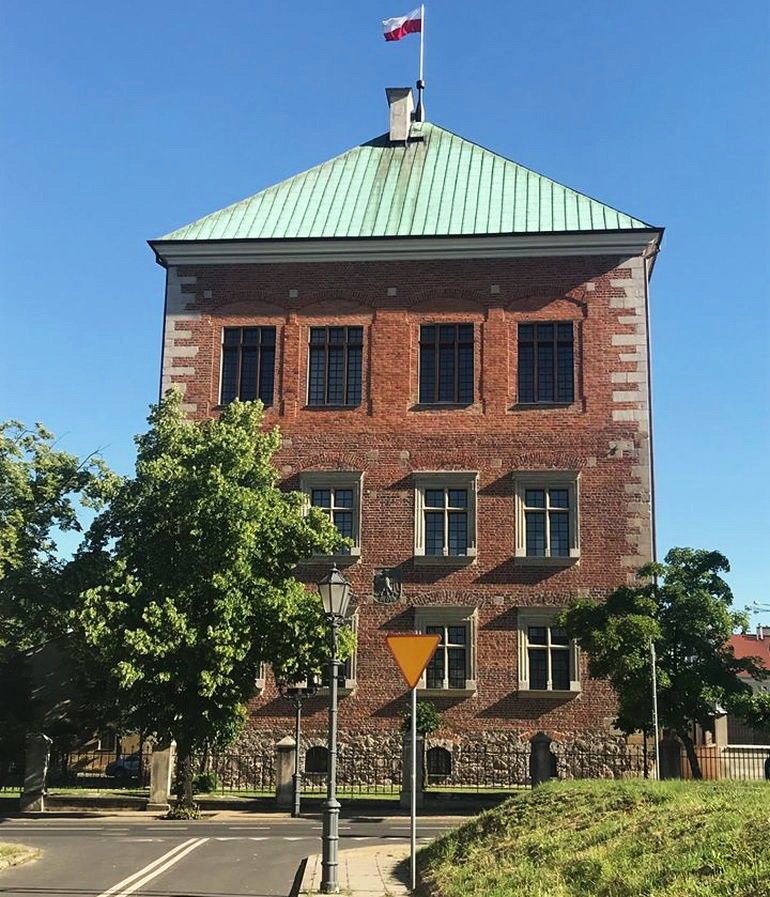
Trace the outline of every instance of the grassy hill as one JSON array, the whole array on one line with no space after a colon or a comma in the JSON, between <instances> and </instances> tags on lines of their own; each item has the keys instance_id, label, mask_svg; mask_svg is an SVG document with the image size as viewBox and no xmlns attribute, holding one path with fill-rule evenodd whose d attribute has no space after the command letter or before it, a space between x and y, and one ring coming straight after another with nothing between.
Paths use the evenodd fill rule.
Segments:
<instances>
[{"instance_id":1,"label":"grassy hill","mask_svg":"<svg viewBox=\"0 0 770 897\"><path fill-rule=\"evenodd\" d=\"M424 893L441 897L770 897L770 783L704 782L585 781L548 783L482 814L422 850L419 859Z\"/></svg>"}]
</instances>

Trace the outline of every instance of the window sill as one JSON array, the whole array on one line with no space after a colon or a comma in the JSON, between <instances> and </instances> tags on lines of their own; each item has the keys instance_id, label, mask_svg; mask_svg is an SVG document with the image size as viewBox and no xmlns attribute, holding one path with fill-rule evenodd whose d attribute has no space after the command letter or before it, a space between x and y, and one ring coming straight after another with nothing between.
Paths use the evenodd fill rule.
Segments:
<instances>
[{"instance_id":1,"label":"window sill","mask_svg":"<svg viewBox=\"0 0 770 897\"><path fill-rule=\"evenodd\" d=\"M443 402L438 402L434 403L418 403L411 406L408 411L417 412L432 412L452 411L474 409L480 409L480 404L476 402L465 402L461 403Z\"/></svg>"},{"instance_id":2,"label":"window sill","mask_svg":"<svg viewBox=\"0 0 770 897\"><path fill-rule=\"evenodd\" d=\"M511 408L512 411L542 410L565 410L574 408L579 409L579 403L574 400L570 402L548 402L516 403Z\"/></svg>"},{"instance_id":3,"label":"window sill","mask_svg":"<svg viewBox=\"0 0 770 897\"><path fill-rule=\"evenodd\" d=\"M514 561L517 566L523 566L553 568L563 568L571 566L577 563L580 559L580 554L578 553L569 557L546 557L524 556L516 556Z\"/></svg>"},{"instance_id":4,"label":"window sill","mask_svg":"<svg viewBox=\"0 0 770 897\"><path fill-rule=\"evenodd\" d=\"M355 547L351 549L349 554L317 554L298 562L303 566L331 564L338 566L352 566L360 561L361 551L360 547Z\"/></svg>"},{"instance_id":5,"label":"window sill","mask_svg":"<svg viewBox=\"0 0 770 897\"><path fill-rule=\"evenodd\" d=\"M335 411L346 410L346 411L359 409L363 406L361 402L354 404L339 404L317 405L310 405L308 404L304 405L302 410L309 411Z\"/></svg>"},{"instance_id":6,"label":"window sill","mask_svg":"<svg viewBox=\"0 0 770 897\"><path fill-rule=\"evenodd\" d=\"M427 697L447 697L462 698L474 696L477 691L475 680L466 680L466 687L461 689L459 688L428 688L423 685L418 685L417 692L418 696Z\"/></svg>"},{"instance_id":7,"label":"window sill","mask_svg":"<svg viewBox=\"0 0 770 897\"><path fill-rule=\"evenodd\" d=\"M346 679L344 685L338 685L337 693L339 697L349 696L354 690L356 686L356 679ZM319 687L316 692L316 696L323 696L328 697L330 691L329 687Z\"/></svg>"},{"instance_id":8,"label":"window sill","mask_svg":"<svg viewBox=\"0 0 770 897\"><path fill-rule=\"evenodd\" d=\"M475 564L477 559L477 552L475 548L468 548L468 555L455 556L414 554L414 562L416 566L445 566L457 568Z\"/></svg>"},{"instance_id":9,"label":"window sill","mask_svg":"<svg viewBox=\"0 0 770 897\"><path fill-rule=\"evenodd\" d=\"M231 403L220 403L211 405L211 409L216 412L222 412L228 408ZM277 407L276 403L272 402L269 404L263 404L263 409L265 413L275 410ZM243 401L257 401L255 400L240 400Z\"/></svg>"}]
</instances>

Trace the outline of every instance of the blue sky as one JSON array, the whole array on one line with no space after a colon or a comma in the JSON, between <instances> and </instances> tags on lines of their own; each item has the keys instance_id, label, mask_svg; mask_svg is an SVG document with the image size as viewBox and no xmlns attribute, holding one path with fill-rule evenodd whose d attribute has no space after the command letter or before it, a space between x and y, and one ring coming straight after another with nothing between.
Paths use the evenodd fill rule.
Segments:
<instances>
[{"instance_id":1,"label":"blue sky","mask_svg":"<svg viewBox=\"0 0 770 897\"><path fill-rule=\"evenodd\" d=\"M0 417L44 421L71 451L83 454L98 448L114 469L129 472L135 455L131 436L143 429L148 403L157 398L163 276L145 242L383 132L386 124L385 86L409 83L416 77L418 37L387 45L380 36L379 19L409 12L411 0L340 2L175 2L6 4L1 28L0 239ZM667 231L652 284L659 544L718 548L730 557L736 605L770 601L767 524L770 393L768 110L770 7L760 2L654 2L644 5L556 0L546 4L444 0L428 4L426 30L427 118Z\"/></svg>"}]
</instances>

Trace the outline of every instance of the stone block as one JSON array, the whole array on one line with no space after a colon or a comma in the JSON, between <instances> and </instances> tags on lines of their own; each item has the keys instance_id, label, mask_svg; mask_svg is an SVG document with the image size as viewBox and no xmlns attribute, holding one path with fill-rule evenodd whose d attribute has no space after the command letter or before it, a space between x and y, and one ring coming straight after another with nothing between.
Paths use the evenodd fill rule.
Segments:
<instances>
[{"instance_id":1,"label":"stone block","mask_svg":"<svg viewBox=\"0 0 770 897\"><path fill-rule=\"evenodd\" d=\"M150 793L149 800L146 806L146 810L154 812L163 812L169 809L170 803L172 777L175 759L175 742L168 746L154 749L150 760Z\"/></svg>"},{"instance_id":2,"label":"stone block","mask_svg":"<svg viewBox=\"0 0 770 897\"><path fill-rule=\"evenodd\" d=\"M20 809L22 813L36 813L45 811L45 802L44 798L47 772L52 740L47 736L41 733L31 733L26 736L25 743L25 765L23 790L20 801Z\"/></svg>"}]
</instances>

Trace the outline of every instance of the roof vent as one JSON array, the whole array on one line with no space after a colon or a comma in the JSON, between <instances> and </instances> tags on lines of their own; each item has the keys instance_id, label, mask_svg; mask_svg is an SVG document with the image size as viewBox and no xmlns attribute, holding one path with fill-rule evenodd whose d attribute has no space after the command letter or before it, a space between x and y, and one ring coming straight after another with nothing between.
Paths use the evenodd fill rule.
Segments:
<instances>
[{"instance_id":1,"label":"roof vent","mask_svg":"<svg viewBox=\"0 0 770 897\"><path fill-rule=\"evenodd\" d=\"M412 114L414 108L412 90L408 87L400 87L396 88L385 88L390 111L389 122L389 138L391 142L397 142L406 143L409 139Z\"/></svg>"}]
</instances>

